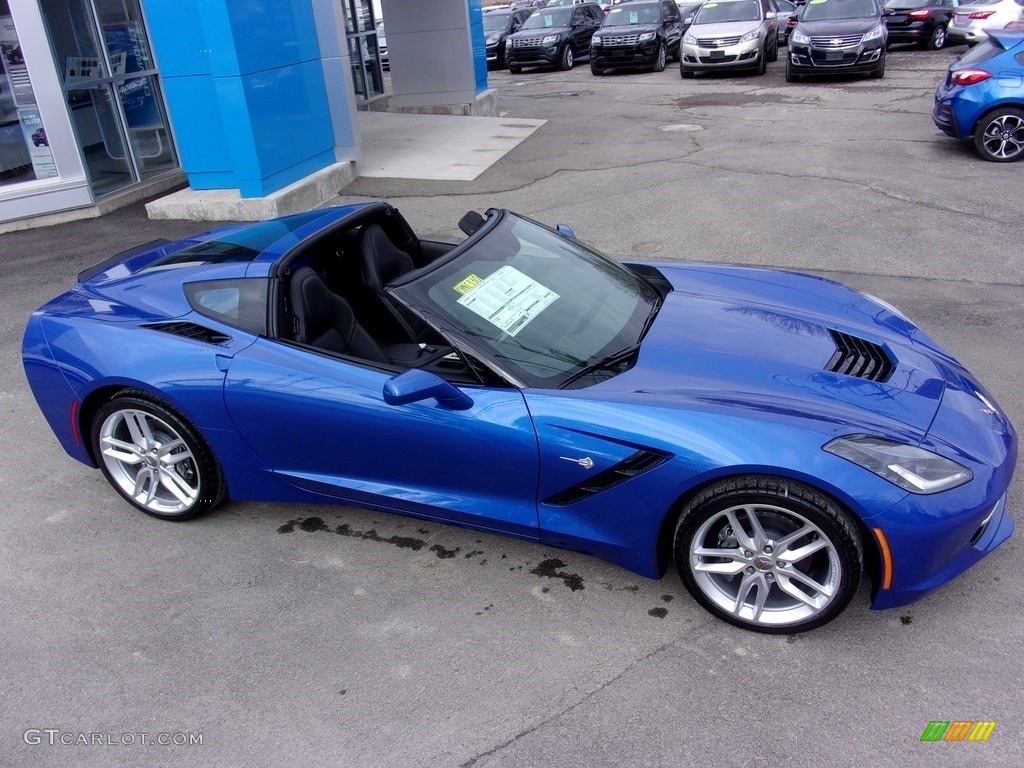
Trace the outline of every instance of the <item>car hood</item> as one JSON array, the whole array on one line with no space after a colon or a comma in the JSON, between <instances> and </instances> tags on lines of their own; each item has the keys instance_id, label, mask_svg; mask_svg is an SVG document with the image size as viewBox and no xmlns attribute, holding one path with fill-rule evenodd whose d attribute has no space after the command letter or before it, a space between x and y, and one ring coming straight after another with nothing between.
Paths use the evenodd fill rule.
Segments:
<instances>
[{"instance_id":1,"label":"car hood","mask_svg":"<svg viewBox=\"0 0 1024 768\"><path fill-rule=\"evenodd\" d=\"M760 20L749 21L739 21L719 22L707 24L692 24L689 29L690 34L701 39L740 36L751 30L758 28L764 22Z\"/></svg>"},{"instance_id":2,"label":"car hood","mask_svg":"<svg viewBox=\"0 0 1024 768\"><path fill-rule=\"evenodd\" d=\"M569 31L570 28L566 26L554 26L537 29L521 29L508 37L513 38L525 38L542 37L553 34L563 34Z\"/></svg>"},{"instance_id":3,"label":"car hood","mask_svg":"<svg viewBox=\"0 0 1024 768\"><path fill-rule=\"evenodd\" d=\"M658 31L660 25L656 24L624 24L626 25L603 26L598 30L596 34L603 35L629 35L636 34L636 35Z\"/></svg>"},{"instance_id":4,"label":"car hood","mask_svg":"<svg viewBox=\"0 0 1024 768\"><path fill-rule=\"evenodd\" d=\"M817 37L831 35L840 36L867 32L882 23L881 17L871 17L869 18L839 19L828 19L812 21L801 20L798 26L805 35Z\"/></svg>"},{"instance_id":5,"label":"car hood","mask_svg":"<svg viewBox=\"0 0 1024 768\"><path fill-rule=\"evenodd\" d=\"M886 432L909 439L922 439L934 418L945 388L943 374L934 356L944 354L921 347L929 340L908 321L867 297L840 284L815 277L766 270L691 265L658 267L674 286L642 344L637 361L629 371L589 388L602 396L677 407L687 401L710 407L763 412L767 418L802 418L819 422L824 431L834 430L837 423ZM835 331L882 346L896 367L887 381L877 382L827 370L838 348L831 332Z\"/></svg>"}]
</instances>

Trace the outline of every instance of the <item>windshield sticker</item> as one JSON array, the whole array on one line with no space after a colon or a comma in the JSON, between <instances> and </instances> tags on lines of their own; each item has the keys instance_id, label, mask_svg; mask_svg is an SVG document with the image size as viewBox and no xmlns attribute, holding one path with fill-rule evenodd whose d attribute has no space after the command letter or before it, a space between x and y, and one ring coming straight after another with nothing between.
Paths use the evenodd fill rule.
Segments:
<instances>
[{"instance_id":1,"label":"windshield sticker","mask_svg":"<svg viewBox=\"0 0 1024 768\"><path fill-rule=\"evenodd\" d=\"M619 8L614 8L609 12L612 14L616 14L621 13L623 9Z\"/></svg>"},{"instance_id":2,"label":"windshield sticker","mask_svg":"<svg viewBox=\"0 0 1024 768\"><path fill-rule=\"evenodd\" d=\"M717 3L711 2L707 3L705 3L703 7L706 8L710 8L717 7ZM814 0L810 1L814 2Z\"/></svg>"},{"instance_id":3,"label":"windshield sticker","mask_svg":"<svg viewBox=\"0 0 1024 768\"><path fill-rule=\"evenodd\" d=\"M457 300L459 304L466 307L504 332L514 337L547 307L559 298L558 294L511 266L503 266L469 290ZM463 285L473 277L472 275L458 284Z\"/></svg>"},{"instance_id":4,"label":"windshield sticker","mask_svg":"<svg viewBox=\"0 0 1024 768\"><path fill-rule=\"evenodd\" d=\"M465 294L483 282L482 278L474 274L471 274L463 280L453 287L455 291L461 294Z\"/></svg>"},{"instance_id":5,"label":"windshield sticker","mask_svg":"<svg viewBox=\"0 0 1024 768\"><path fill-rule=\"evenodd\" d=\"M544 15L544 27L550 27L554 26L554 17L551 15Z\"/></svg>"},{"instance_id":6,"label":"windshield sticker","mask_svg":"<svg viewBox=\"0 0 1024 768\"><path fill-rule=\"evenodd\" d=\"M629 14L629 24L635 24L639 23L639 13L635 11L631 11Z\"/></svg>"}]
</instances>

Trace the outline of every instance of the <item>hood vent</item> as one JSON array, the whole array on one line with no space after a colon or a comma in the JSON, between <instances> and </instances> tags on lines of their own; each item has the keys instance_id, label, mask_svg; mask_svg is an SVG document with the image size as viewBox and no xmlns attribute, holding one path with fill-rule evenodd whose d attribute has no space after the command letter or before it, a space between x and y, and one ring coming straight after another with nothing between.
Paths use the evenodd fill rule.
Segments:
<instances>
[{"instance_id":1,"label":"hood vent","mask_svg":"<svg viewBox=\"0 0 1024 768\"><path fill-rule=\"evenodd\" d=\"M882 346L854 336L830 329L830 333L837 350L827 365L825 370L877 382L884 382L891 376L895 367L894 362Z\"/></svg>"},{"instance_id":2,"label":"hood vent","mask_svg":"<svg viewBox=\"0 0 1024 768\"><path fill-rule=\"evenodd\" d=\"M649 451L640 450L613 466L576 485L570 487L545 499L543 503L555 506L564 506L576 503L629 480L663 463L667 459L664 455Z\"/></svg>"},{"instance_id":3,"label":"hood vent","mask_svg":"<svg viewBox=\"0 0 1024 768\"><path fill-rule=\"evenodd\" d=\"M190 322L163 322L141 326L145 328L211 344L223 344L231 340L230 336Z\"/></svg>"}]
</instances>

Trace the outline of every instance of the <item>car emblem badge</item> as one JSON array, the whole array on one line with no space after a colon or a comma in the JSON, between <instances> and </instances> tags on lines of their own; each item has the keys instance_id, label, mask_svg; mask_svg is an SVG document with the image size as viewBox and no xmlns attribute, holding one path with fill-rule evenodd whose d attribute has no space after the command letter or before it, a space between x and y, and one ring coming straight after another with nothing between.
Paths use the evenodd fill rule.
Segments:
<instances>
[{"instance_id":1,"label":"car emblem badge","mask_svg":"<svg viewBox=\"0 0 1024 768\"><path fill-rule=\"evenodd\" d=\"M723 40L714 40L713 42L713 46L716 47L723 47L725 41Z\"/></svg>"},{"instance_id":2,"label":"car emblem badge","mask_svg":"<svg viewBox=\"0 0 1024 768\"><path fill-rule=\"evenodd\" d=\"M558 458L575 463L588 470L594 467L594 461L589 456L580 459L562 456Z\"/></svg>"},{"instance_id":3,"label":"car emblem badge","mask_svg":"<svg viewBox=\"0 0 1024 768\"><path fill-rule=\"evenodd\" d=\"M835 46L839 46L842 42L842 40L837 38L830 40L831 44Z\"/></svg>"}]
</instances>

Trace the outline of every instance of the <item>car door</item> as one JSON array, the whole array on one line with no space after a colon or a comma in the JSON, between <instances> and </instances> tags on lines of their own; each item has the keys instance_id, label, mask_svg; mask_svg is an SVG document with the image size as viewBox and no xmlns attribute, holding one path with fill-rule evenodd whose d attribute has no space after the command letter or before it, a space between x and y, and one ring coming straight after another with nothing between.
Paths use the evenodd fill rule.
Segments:
<instances>
[{"instance_id":1,"label":"car door","mask_svg":"<svg viewBox=\"0 0 1024 768\"><path fill-rule=\"evenodd\" d=\"M521 392L514 388L466 386L472 405L464 410L454 410L433 399L396 406L384 402L384 385L395 373L288 343L262 338L231 361L225 385L226 408L244 439L275 474L296 486L334 498L481 527L529 538L537 538L538 441Z\"/></svg>"},{"instance_id":2,"label":"car door","mask_svg":"<svg viewBox=\"0 0 1024 768\"><path fill-rule=\"evenodd\" d=\"M662 5L662 16L665 42L667 53L674 56L679 52L679 46L682 35L682 20L675 3L668 0L663 0Z\"/></svg>"}]
</instances>

